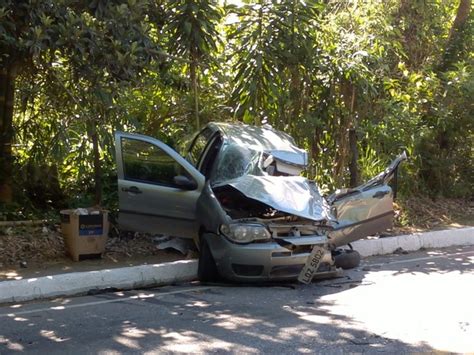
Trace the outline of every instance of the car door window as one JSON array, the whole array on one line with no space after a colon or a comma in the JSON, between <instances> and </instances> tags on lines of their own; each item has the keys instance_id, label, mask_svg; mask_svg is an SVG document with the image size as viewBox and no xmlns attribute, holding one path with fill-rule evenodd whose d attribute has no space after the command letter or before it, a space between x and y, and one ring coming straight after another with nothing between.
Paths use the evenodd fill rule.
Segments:
<instances>
[{"instance_id":1,"label":"car door window","mask_svg":"<svg viewBox=\"0 0 474 355\"><path fill-rule=\"evenodd\" d=\"M127 138L122 138L122 154L125 180L135 181L161 185L173 187L177 187L174 181L174 177L178 175L184 175L191 178L184 168L169 155L157 146L145 141Z\"/></svg>"},{"instance_id":2,"label":"car door window","mask_svg":"<svg viewBox=\"0 0 474 355\"><path fill-rule=\"evenodd\" d=\"M197 135L192 144L189 150L188 157L188 159L196 168L200 159L203 153L212 134L212 131L209 129L205 129Z\"/></svg>"},{"instance_id":3,"label":"car door window","mask_svg":"<svg viewBox=\"0 0 474 355\"><path fill-rule=\"evenodd\" d=\"M210 139L208 144L199 163L198 167L200 172L207 178L209 178L213 165L214 167L215 160L223 143L222 137L219 133L215 133L213 137Z\"/></svg>"}]
</instances>

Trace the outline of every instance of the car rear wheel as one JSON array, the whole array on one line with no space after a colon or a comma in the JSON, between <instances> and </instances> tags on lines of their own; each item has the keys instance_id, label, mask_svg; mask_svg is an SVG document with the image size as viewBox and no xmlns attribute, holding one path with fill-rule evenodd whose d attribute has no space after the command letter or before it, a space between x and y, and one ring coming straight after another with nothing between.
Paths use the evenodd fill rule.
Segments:
<instances>
[{"instance_id":1,"label":"car rear wheel","mask_svg":"<svg viewBox=\"0 0 474 355\"><path fill-rule=\"evenodd\" d=\"M361 257L359 253L355 250L349 250L337 249L333 254L334 256L335 266L344 269L351 269L356 267L360 265Z\"/></svg>"},{"instance_id":2,"label":"car rear wheel","mask_svg":"<svg viewBox=\"0 0 474 355\"><path fill-rule=\"evenodd\" d=\"M203 239L201 239L200 248L200 252L198 266L198 279L203 282L213 282L218 281L219 277L219 273L218 273L216 264L210 250L208 243Z\"/></svg>"}]
</instances>

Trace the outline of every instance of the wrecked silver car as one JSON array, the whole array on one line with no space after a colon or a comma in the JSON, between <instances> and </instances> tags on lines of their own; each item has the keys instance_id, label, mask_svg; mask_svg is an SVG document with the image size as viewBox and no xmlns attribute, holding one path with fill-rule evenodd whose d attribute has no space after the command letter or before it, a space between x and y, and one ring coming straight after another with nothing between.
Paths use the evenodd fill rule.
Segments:
<instances>
[{"instance_id":1,"label":"wrecked silver car","mask_svg":"<svg viewBox=\"0 0 474 355\"><path fill-rule=\"evenodd\" d=\"M337 248L391 227L393 216L392 202L393 194L388 182L405 156L401 155L382 173L359 187L339 191L324 198L315 183L299 175L308 163L307 153L296 146L291 137L270 127L257 127L240 124L210 123L195 136L183 157L162 142L153 138L136 134L116 132L116 152L119 194L119 223L122 229L150 233L156 233L193 238L200 251L198 276L203 281L212 281L222 278L239 281L298 279L309 283L315 274L336 271L338 252Z\"/></svg>"}]
</instances>

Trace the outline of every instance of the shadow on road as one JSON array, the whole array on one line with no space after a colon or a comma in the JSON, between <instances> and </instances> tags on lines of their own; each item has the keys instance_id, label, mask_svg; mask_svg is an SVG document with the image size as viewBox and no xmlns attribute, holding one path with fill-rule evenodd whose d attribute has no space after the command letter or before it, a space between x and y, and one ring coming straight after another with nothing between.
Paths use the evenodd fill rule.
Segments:
<instances>
[{"instance_id":1,"label":"shadow on road","mask_svg":"<svg viewBox=\"0 0 474 355\"><path fill-rule=\"evenodd\" d=\"M97 295L93 297L55 300L47 305L47 310L23 314L21 305L1 308L1 313L12 313L8 316L0 317L0 353L13 353L18 351L64 353L76 352L95 353L105 352L142 353L147 351L162 352L242 352L289 353L386 351L391 352L406 352L435 351L427 344L422 342L412 345L399 340L387 338L363 329L355 318L331 312L331 303L326 296L365 286L366 274L380 269L394 270L393 277L407 273L421 273L426 274L468 270L472 271L473 255L453 256L449 260L434 252L427 252L428 259L416 261L409 267L396 263L380 266L376 263L347 273L343 278L321 281L308 286L296 285L293 289L287 285L259 287L237 287L233 285L214 287L204 290L197 288L193 291L159 296L163 291L197 287L193 284L150 290ZM130 299L131 295L143 294L142 298ZM104 300L118 300L110 303L99 304ZM406 256L392 258L395 262ZM86 307L80 303L88 302Z\"/></svg>"}]
</instances>

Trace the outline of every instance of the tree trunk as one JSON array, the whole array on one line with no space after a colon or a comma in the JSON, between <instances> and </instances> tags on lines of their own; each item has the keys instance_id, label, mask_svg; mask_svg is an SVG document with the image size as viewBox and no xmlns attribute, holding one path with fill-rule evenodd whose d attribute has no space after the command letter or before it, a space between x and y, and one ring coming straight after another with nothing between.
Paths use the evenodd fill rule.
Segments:
<instances>
[{"instance_id":1,"label":"tree trunk","mask_svg":"<svg viewBox=\"0 0 474 355\"><path fill-rule=\"evenodd\" d=\"M350 181L350 187L354 187L358 186L359 182L358 156L357 137L356 129L357 128L353 127L349 129L349 147L351 155L349 163Z\"/></svg>"},{"instance_id":2,"label":"tree trunk","mask_svg":"<svg viewBox=\"0 0 474 355\"><path fill-rule=\"evenodd\" d=\"M356 131L358 124L356 115L355 110L355 104L356 94L355 87L352 83L352 94L350 110L351 122L351 127L348 132L349 136L350 162L349 160L350 183L350 187L354 187L358 186L359 182L359 172L358 161L359 157L357 143L357 131Z\"/></svg>"},{"instance_id":3,"label":"tree trunk","mask_svg":"<svg viewBox=\"0 0 474 355\"><path fill-rule=\"evenodd\" d=\"M425 46L420 46L419 39L420 31L422 30L425 19L424 16L426 6L428 6L424 0L401 0L399 8L395 18L396 26L400 26L399 22L404 24L401 34L402 36L401 42L406 56L406 63L409 68L417 68L423 61L428 53Z\"/></svg>"},{"instance_id":4,"label":"tree trunk","mask_svg":"<svg viewBox=\"0 0 474 355\"><path fill-rule=\"evenodd\" d=\"M320 154L320 148L319 146L321 130L318 128L314 128L314 133L312 137L311 144L311 165L310 178L314 180L317 176L317 172L316 167Z\"/></svg>"},{"instance_id":5,"label":"tree trunk","mask_svg":"<svg viewBox=\"0 0 474 355\"><path fill-rule=\"evenodd\" d=\"M94 172L95 194L95 205L100 206L102 202L102 185L101 174L102 176L101 166L99 146L97 128L97 120L93 119L91 127L91 138L93 146L94 166Z\"/></svg>"},{"instance_id":6,"label":"tree trunk","mask_svg":"<svg viewBox=\"0 0 474 355\"><path fill-rule=\"evenodd\" d=\"M191 88L193 97L194 105L194 114L195 118L196 128L198 130L200 129L199 108L198 86L197 77L197 63L193 55L192 56L191 54L192 58L190 65L190 74Z\"/></svg>"},{"instance_id":7,"label":"tree trunk","mask_svg":"<svg viewBox=\"0 0 474 355\"><path fill-rule=\"evenodd\" d=\"M448 40L448 43L462 30L469 16L469 14L471 10L471 6L472 0L460 0L460 3L457 12L456 17L451 28Z\"/></svg>"},{"instance_id":8,"label":"tree trunk","mask_svg":"<svg viewBox=\"0 0 474 355\"><path fill-rule=\"evenodd\" d=\"M301 76L297 66L294 65L290 67L291 78L290 81L290 95L291 108L290 113L287 118L286 127L289 128L291 133L295 134L295 123L300 120L302 104L302 100L304 96L301 83Z\"/></svg>"},{"instance_id":9,"label":"tree trunk","mask_svg":"<svg viewBox=\"0 0 474 355\"><path fill-rule=\"evenodd\" d=\"M345 179L345 168L347 163L348 157L348 145L349 145L347 133L350 127L350 121L348 116L342 111L344 110L339 110L340 114L339 121L337 125L336 132L336 147L337 145L333 176L336 184L338 188L343 187Z\"/></svg>"},{"instance_id":10,"label":"tree trunk","mask_svg":"<svg viewBox=\"0 0 474 355\"><path fill-rule=\"evenodd\" d=\"M460 0L455 19L451 27L448 39L445 48L441 62L438 68L438 71L446 71L451 64L456 61L457 55L460 49L460 45L463 39L464 30L470 14L472 4L472 0Z\"/></svg>"},{"instance_id":11,"label":"tree trunk","mask_svg":"<svg viewBox=\"0 0 474 355\"><path fill-rule=\"evenodd\" d=\"M355 104L356 96L355 85L348 80L343 80L340 86L340 94L341 94L345 109L341 109L340 114L340 120L337 137L338 147L336 154L336 159L334 173L334 178L338 186L341 187L344 185L345 178L344 174L346 166L349 168L350 180L350 184L356 186L358 181L359 172L358 165L358 155L356 129L357 125L355 111Z\"/></svg>"},{"instance_id":12,"label":"tree trunk","mask_svg":"<svg viewBox=\"0 0 474 355\"><path fill-rule=\"evenodd\" d=\"M17 68L16 64L9 64L0 69L0 203L8 203L12 202L12 184L13 162L12 150L13 130L13 115L14 103L15 83Z\"/></svg>"}]
</instances>

